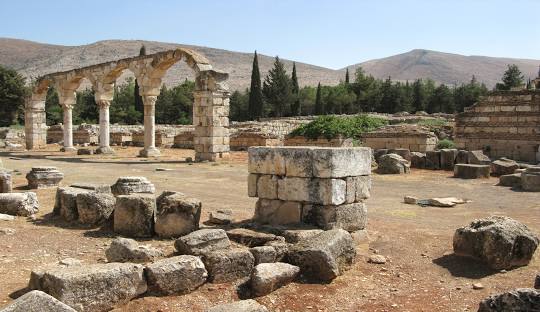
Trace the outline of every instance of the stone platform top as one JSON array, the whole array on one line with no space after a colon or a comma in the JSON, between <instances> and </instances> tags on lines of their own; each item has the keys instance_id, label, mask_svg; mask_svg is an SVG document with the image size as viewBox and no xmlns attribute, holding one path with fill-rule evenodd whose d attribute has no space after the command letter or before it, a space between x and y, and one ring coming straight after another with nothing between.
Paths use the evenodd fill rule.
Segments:
<instances>
[{"instance_id":1,"label":"stone platform top","mask_svg":"<svg viewBox=\"0 0 540 312\"><path fill-rule=\"evenodd\" d=\"M296 177L338 178L371 174L371 149L367 147L351 147L341 148L319 147L288 147L250 147L248 150L249 157L248 166L249 173L280 175L281 176Z\"/></svg>"},{"instance_id":2,"label":"stone platform top","mask_svg":"<svg viewBox=\"0 0 540 312\"><path fill-rule=\"evenodd\" d=\"M409 137L413 136L418 137L436 137L435 133L434 133L427 127L411 124L400 124L396 125L390 125L379 128L379 129L362 134L362 137L368 138L387 137Z\"/></svg>"},{"instance_id":3,"label":"stone platform top","mask_svg":"<svg viewBox=\"0 0 540 312\"><path fill-rule=\"evenodd\" d=\"M57 167L49 166L40 166L38 167L32 167L31 171L36 172L54 171L56 171L58 170Z\"/></svg>"}]
</instances>

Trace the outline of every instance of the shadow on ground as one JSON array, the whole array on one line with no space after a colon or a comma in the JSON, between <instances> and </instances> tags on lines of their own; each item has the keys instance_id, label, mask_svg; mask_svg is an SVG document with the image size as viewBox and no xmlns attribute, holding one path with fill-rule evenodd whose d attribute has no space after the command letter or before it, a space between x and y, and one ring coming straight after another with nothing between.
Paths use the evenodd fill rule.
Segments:
<instances>
[{"instance_id":1,"label":"shadow on ground","mask_svg":"<svg viewBox=\"0 0 540 312\"><path fill-rule=\"evenodd\" d=\"M442 267L448 270L451 275L455 277L463 277L473 279L478 279L482 278L498 273L499 271L491 269L484 264L480 262L470 258L464 257L459 256L455 254L450 254L437 258L432 261L433 263Z\"/></svg>"}]
</instances>

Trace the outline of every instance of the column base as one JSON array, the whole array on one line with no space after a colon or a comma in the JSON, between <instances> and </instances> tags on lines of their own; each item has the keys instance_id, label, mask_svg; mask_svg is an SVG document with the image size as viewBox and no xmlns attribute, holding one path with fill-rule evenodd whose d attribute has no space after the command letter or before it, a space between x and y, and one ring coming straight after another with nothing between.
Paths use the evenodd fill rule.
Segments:
<instances>
[{"instance_id":1,"label":"column base","mask_svg":"<svg viewBox=\"0 0 540 312\"><path fill-rule=\"evenodd\" d=\"M105 146L107 147L99 147L96 151L97 154L115 154L115 151L109 146Z\"/></svg>"},{"instance_id":2,"label":"column base","mask_svg":"<svg viewBox=\"0 0 540 312\"><path fill-rule=\"evenodd\" d=\"M207 153L201 152L196 152L195 156L195 160L196 162L207 161L214 162L224 160L230 160L230 153L228 152L219 152L215 153L205 152Z\"/></svg>"},{"instance_id":3,"label":"column base","mask_svg":"<svg viewBox=\"0 0 540 312\"><path fill-rule=\"evenodd\" d=\"M59 150L62 152L75 152L78 150L74 147L63 147Z\"/></svg>"},{"instance_id":4,"label":"column base","mask_svg":"<svg viewBox=\"0 0 540 312\"><path fill-rule=\"evenodd\" d=\"M156 157L160 156L160 152L158 149L154 147L149 147L151 148L146 148L140 151L139 153L139 157Z\"/></svg>"}]
</instances>

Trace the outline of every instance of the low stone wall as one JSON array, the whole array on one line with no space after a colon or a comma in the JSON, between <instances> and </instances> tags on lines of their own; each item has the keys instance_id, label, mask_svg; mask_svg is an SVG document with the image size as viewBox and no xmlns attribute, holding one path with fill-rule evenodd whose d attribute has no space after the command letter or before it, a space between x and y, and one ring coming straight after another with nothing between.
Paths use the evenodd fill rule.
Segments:
<instances>
[{"instance_id":1,"label":"low stone wall","mask_svg":"<svg viewBox=\"0 0 540 312\"><path fill-rule=\"evenodd\" d=\"M283 145L283 141L275 137L272 137L264 133L256 132L238 132L230 137L230 146L231 150L236 151L247 151L248 148L254 146L279 146Z\"/></svg>"},{"instance_id":2,"label":"low stone wall","mask_svg":"<svg viewBox=\"0 0 540 312\"><path fill-rule=\"evenodd\" d=\"M437 136L427 128L414 125L402 124L404 125L393 125L384 127L375 131L363 134L361 139L362 141L362 145L375 149L390 149L405 148L415 152L422 152L431 151L435 149L438 142Z\"/></svg>"},{"instance_id":3,"label":"low stone wall","mask_svg":"<svg viewBox=\"0 0 540 312\"><path fill-rule=\"evenodd\" d=\"M340 138L342 137L337 138L329 139L322 137L316 139L312 139L301 136L294 136L290 137L286 137L283 145L288 146L308 146L331 147L353 147L353 140L349 138Z\"/></svg>"},{"instance_id":4,"label":"low stone wall","mask_svg":"<svg viewBox=\"0 0 540 312\"><path fill-rule=\"evenodd\" d=\"M516 160L531 162L540 161L539 149L540 143L540 90L534 91L521 90L523 91L506 91L492 92L487 96L481 97L477 103L470 107L466 108L464 112L457 115L455 131L455 142L457 147L469 150L482 150L492 158L507 157Z\"/></svg>"},{"instance_id":5,"label":"low stone wall","mask_svg":"<svg viewBox=\"0 0 540 312\"><path fill-rule=\"evenodd\" d=\"M194 134L192 131L188 131L183 133L179 134L174 137L173 146L175 148L194 149L193 144Z\"/></svg>"}]
</instances>

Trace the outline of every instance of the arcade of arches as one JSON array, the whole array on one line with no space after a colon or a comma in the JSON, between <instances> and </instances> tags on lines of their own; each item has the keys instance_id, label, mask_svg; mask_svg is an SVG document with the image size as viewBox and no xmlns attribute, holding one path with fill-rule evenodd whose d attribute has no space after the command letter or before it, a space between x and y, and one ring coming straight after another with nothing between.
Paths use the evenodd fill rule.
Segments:
<instances>
[{"instance_id":1,"label":"arcade of arches","mask_svg":"<svg viewBox=\"0 0 540 312\"><path fill-rule=\"evenodd\" d=\"M163 78L167 70L178 61L183 60L193 69L196 75L194 97L193 122L195 129L194 147L196 161L208 160L213 161L228 157L229 149L229 91L224 83L228 78L228 74L214 70L206 58L189 49L181 48L154 54L123 59L68 71L50 74L39 78L33 88L31 97L27 100L25 108L25 123L26 143L27 149L36 149L46 145L46 131L45 100L48 87L53 85L58 92L60 104L63 110L64 134L63 151L75 150L73 144L72 109L76 102L76 91L85 77L90 81L95 92L95 100L99 108L99 120L100 128L98 153L114 153L109 144L109 107L113 98L114 84L123 71L127 69L133 72L140 86L140 92L144 106L144 149L140 151L140 156L147 157L159 156L160 152L155 146L155 104L161 88Z\"/></svg>"}]
</instances>

